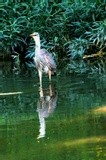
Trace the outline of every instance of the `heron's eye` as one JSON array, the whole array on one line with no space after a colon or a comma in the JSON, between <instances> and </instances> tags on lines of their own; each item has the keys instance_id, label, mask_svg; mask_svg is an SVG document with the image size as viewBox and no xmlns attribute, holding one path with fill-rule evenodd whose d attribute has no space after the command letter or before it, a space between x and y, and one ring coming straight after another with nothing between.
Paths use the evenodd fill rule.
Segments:
<instances>
[{"instance_id":1,"label":"heron's eye","mask_svg":"<svg viewBox=\"0 0 106 160\"><path fill-rule=\"evenodd\" d=\"M34 36L38 36L38 33L34 33Z\"/></svg>"}]
</instances>

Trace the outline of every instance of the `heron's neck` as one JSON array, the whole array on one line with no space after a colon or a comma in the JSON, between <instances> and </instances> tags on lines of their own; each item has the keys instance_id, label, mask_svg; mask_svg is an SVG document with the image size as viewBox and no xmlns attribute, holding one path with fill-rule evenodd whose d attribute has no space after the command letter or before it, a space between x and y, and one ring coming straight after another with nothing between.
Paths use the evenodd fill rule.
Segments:
<instances>
[{"instance_id":1,"label":"heron's neck","mask_svg":"<svg viewBox=\"0 0 106 160\"><path fill-rule=\"evenodd\" d=\"M40 38L38 36L35 40L34 38L35 42L35 46L36 44L35 50L36 54L39 50L40 52ZM36 51L37 51L37 52L36 53Z\"/></svg>"}]
</instances>

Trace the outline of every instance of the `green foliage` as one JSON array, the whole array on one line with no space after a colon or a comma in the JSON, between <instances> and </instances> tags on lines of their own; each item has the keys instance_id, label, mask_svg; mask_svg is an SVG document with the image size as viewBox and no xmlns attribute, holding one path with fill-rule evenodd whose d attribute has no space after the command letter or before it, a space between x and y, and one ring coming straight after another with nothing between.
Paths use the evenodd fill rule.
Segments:
<instances>
[{"instance_id":1,"label":"green foliage","mask_svg":"<svg viewBox=\"0 0 106 160\"><path fill-rule=\"evenodd\" d=\"M99 2L95 3L91 3L80 1L71 2L67 1L63 1L61 2L57 1L51 2L53 1L40 1L40 3L35 2L31 1L26 2L14 3L8 2L2 3L0 10L1 14L1 30L0 37L2 40L1 44L2 50L5 54L11 51L21 55L21 58L29 49L33 50L34 46L34 42L30 39L29 34L35 31L39 32L41 36L42 47L44 47L55 54L56 58L58 61L58 66L61 66L61 61L64 61L64 59L67 59L67 55L70 55L73 60L78 59L78 57L82 58L85 53L92 54L90 49L93 44L97 49L97 50L103 48L105 44L106 40L106 3L101 3ZM28 56L31 57L33 56Z\"/></svg>"},{"instance_id":2,"label":"green foliage","mask_svg":"<svg viewBox=\"0 0 106 160\"><path fill-rule=\"evenodd\" d=\"M99 22L94 22L92 26L91 28L90 26L90 31L86 32L87 36L88 36L91 43L96 45L97 46L101 49L103 47L104 47L106 40L106 19L105 21Z\"/></svg>"},{"instance_id":3,"label":"green foliage","mask_svg":"<svg viewBox=\"0 0 106 160\"><path fill-rule=\"evenodd\" d=\"M82 58L84 54L86 49L87 49L88 41L85 39L80 38L77 38L73 39L74 40L68 42L69 44L67 49L68 49L69 54L73 60L74 59ZM67 43L66 44L67 46Z\"/></svg>"},{"instance_id":4,"label":"green foliage","mask_svg":"<svg viewBox=\"0 0 106 160\"><path fill-rule=\"evenodd\" d=\"M16 46L14 47L18 46L22 47L22 44L25 43L26 43L25 40L24 36L26 35L27 37L27 33L26 31L28 26L27 21L27 17L25 16L25 12L27 9L27 5L26 5L22 3L21 5L17 4L13 4L13 6L11 3L10 7L7 3L3 5L1 9L2 21L2 30L1 32L3 36L2 37L2 47L5 52L9 52L10 51L10 47ZM22 51L22 48L21 49Z\"/></svg>"}]
</instances>

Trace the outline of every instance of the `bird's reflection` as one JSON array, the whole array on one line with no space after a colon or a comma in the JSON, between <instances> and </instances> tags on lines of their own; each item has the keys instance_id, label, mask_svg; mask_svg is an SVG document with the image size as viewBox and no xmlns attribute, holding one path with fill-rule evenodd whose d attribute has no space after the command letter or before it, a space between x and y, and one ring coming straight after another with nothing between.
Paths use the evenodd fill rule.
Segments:
<instances>
[{"instance_id":1,"label":"bird's reflection","mask_svg":"<svg viewBox=\"0 0 106 160\"><path fill-rule=\"evenodd\" d=\"M40 97L37 103L37 109L39 120L40 125L39 130L39 134L37 138L38 139L45 137L46 131L46 125L45 118L49 117L54 111L56 107L57 99L57 90L52 88L51 84L48 89L42 90L44 89L40 87L40 92L39 90Z\"/></svg>"}]
</instances>

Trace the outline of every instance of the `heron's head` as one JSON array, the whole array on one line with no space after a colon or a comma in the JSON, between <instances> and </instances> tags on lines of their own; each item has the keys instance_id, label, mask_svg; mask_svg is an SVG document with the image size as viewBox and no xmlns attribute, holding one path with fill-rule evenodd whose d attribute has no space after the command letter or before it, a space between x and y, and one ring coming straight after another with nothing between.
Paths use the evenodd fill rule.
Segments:
<instances>
[{"instance_id":1,"label":"heron's head","mask_svg":"<svg viewBox=\"0 0 106 160\"><path fill-rule=\"evenodd\" d=\"M35 32L29 35L34 39L34 40L37 46L38 44L39 46L40 41L40 37L38 32Z\"/></svg>"},{"instance_id":2,"label":"heron's head","mask_svg":"<svg viewBox=\"0 0 106 160\"><path fill-rule=\"evenodd\" d=\"M35 36L35 38L38 37L39 37L39 33L37 32L35 32L29 35L34 38Z\"/></svg>"}]
</instances>

